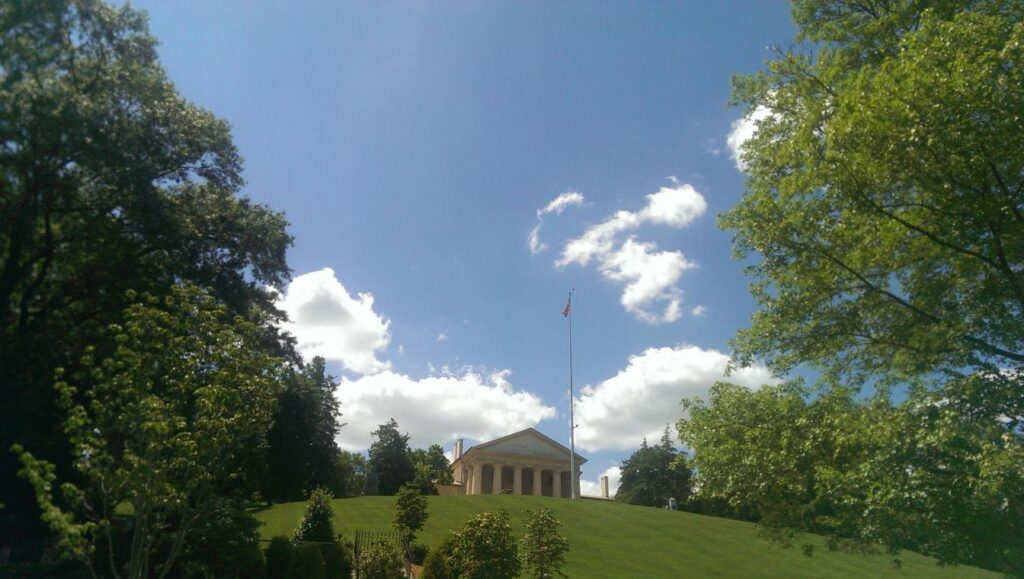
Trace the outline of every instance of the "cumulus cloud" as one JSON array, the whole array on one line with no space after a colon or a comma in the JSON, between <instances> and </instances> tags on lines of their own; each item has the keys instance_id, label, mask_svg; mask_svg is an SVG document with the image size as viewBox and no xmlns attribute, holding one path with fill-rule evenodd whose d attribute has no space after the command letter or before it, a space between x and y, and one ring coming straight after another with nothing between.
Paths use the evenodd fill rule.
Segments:
<instances>
[{"instance_id":1,"label":"cumulus cloud","mask_svg":"<svg viewBox=\"0 0 1024 579\"><path fill-rule=\"evenodd\" d=\"M702 317L706 311L706 307L703 305L698 305L691 309L691 315L695 317Z\"/></svg>"},{"instance_id":2,"label":"cumulus cloud","mask_svg":"<svg viewBox=\"0 0 1024 579\"><path fill-rule=\"evenodd\" d=\"M360 293L353 298L329 267L294 278L283 295L279 296L277 306L288 314L290 320L282 326L296 337L298 351L307 359L318 356L341 363L344 368L360 374L371 374L387 370L390 365L377 359L376 353L386 348L390 340L389 320L373 311L374 297L369 293Z\"/></svg>"},{"instance_id":3,"label":"cumulus cloud","mask_svg":"<svg viewBox=\"0 0 1024 579\"><path fill-rule=\"evenodd\" d=\"M731 157L734 161L738 170L745 173L747 168L743 160L743 145L755 135L758 123L771 115L771 109L760 104L743 117L734 121L726 140L728 146L731 152Z\"/></svg>"},{"instance_id":4,"label":"cumulus cloud","mask_svg":"<svg viewBox=\"0 0 1024 579\"><path fill-rule=\"evenodd\" d=\"M626 367L610 378L596 385L584 387L575 403L575 416L577 421L576 442L580 448L589 451L612 450L628 450L637 448L644 437L656 441L660 436L666 424L674 425L682 416L679 403L682 398L705 397L713 384L718 381L727 381L753 388L777 382L763 365L736 370L726 378L725 373L729 359L727 355L716 350L705 350L695 346L682 345L677 347L650 348L640 354L631 356Z\"/></svg>"},{"instance_id":5,"label":"cumulus cloud","mask_svg":"<svg viewBox=\"0 0 1024 579\"><path fill-rule=\"evenodd\" d=\"M447 335L443 333L439 333L434 341L438 342L442 342L448 339Z\"/></svg>"},{"instance_id":6,"label":"cumulus cloud","mask_svg":"<svg viewBox=\"0 0 1024 579\"><path fill-rule=\"evenodd\" d=\"M621 470L619 466L614 466L605 470L598 475L597 480L580 479L580 494L587 496L600 496L600 478L604 476L609 476L609 497L613 499L619 487L621 476Z\"/></svg>"},{"instance_id":7,"label":"cumulus cloud","mask_svg":"<svg viewBox=\"0 0 1024 579\"><path fill-rule=\"evenodd\" d=\"M444 443L456 438L487 440L536 425L543 420L555 417L557 412L532 393L515 389L510 380L510 370L504 370L486 373L465 369L455 373L443 368L442 374L419 379L388 371L353 379L343 378L336 391L346 425L339 432L337 441L342 448L353 451L366 450L372 441L371 432L391 417L395 418L401 430L409 433L413 446L424 446L434 443Z\"/></svg>"},{"instance_id":8,"label":"cumulus cloud","mask_svg":"<svg viewBox=\"0 0 1024 579\"><path fill-rule=\"evenodd\" d=\"M573 191L562 193L550 202L543 208L537 210L536 215L537 221L535 225L531 230L528 236L529 247L532 254L536 254L547 249L547 244L543 243L540 238L540 231L543 224L543 216L550 213L560 214L568 207L582 205L585 199L582 193Z\"/></svg>"},{"instance_id":9,"label":"cumulus cloud","mask_svg":"<svg viewBox=\"0 0 1024 579\"><path fill-rule=\"evenodd\" d=\"M672 185L647 196L647 205L638 212L620 210L604 221L588 228L580 237L568 241L555 265L560 268L572 264L586 266L592 261L596 262L601 273L606 279L623 284L624 290L620 300L626 310L648 323L671 322L680 318L682 291L676 286L683 272L696 267L695 263L686 259L680 251L660 251L654 242L638 242L633 235L620 240L621 234L634 230L646 223L661 224L676 228L683 228L706 211L707 205L702 195L690 185L680 183L671 176ZM659 311L652 311L650 305L660 304Z\"/></svg>"}]
</instances>

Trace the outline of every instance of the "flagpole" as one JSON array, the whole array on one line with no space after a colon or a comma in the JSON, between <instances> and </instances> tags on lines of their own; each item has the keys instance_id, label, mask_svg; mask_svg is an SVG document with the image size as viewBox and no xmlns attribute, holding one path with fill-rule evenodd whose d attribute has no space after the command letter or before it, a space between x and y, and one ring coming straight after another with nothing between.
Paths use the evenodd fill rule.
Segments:
<instances>
[{"instance_id":1,"label":"flagpole","mask_svg":"<svg viewBox=\"0 0 1024 579\"><path fill-rule=\"evenodd\" d=\"M575 456L574 431L575 431L574 412L573 375L572 323L572 313L571 300L574 288L569 293L567 307L569 311L569 372L570 386L569 390L570 398L570 447L571 451L570 456L570 477L571 499L576 499L576 479L577 475L576 471Z\"/></svg>"}]
</instances>

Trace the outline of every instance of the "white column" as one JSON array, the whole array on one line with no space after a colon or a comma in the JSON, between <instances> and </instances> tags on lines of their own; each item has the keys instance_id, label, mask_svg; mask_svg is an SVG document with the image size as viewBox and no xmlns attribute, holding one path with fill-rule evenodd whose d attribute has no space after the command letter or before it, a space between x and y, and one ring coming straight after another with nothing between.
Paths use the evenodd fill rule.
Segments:
<instances>
[{"instance_id":1,"label":"white column","mask_svg":"<svg viewBox=\"0 0 1024 579\"><path fill-rule=\"evenodd\" d=\"M522 495L522 465L513 465L513 495Z\"/></svg>"},{"instance_id":2,"label":"white column","mask_svg":"<svg viewBox=\"0 0 1024 579\"><path fill-rule=\"evenodd\" d=\"M470 494L477 495L482 494L482 464L476 462L472 467L471 490Z\"/></svg>"},{"instance_id":3,"label":"white column","mask_svg":"<svg viewBox=\"0 0 1024 579\"><path fill-rule=\"evenodd\" d=\"M559 498L562 496L561 491L561 471L552 470L553 480L553 496Z\"/></svg>"},{"instance_id":4,"label":"white column","mask_svg":"<svg viewBox=\"0 0 1024 579\"><path fill-rule=\"evenodd\" d=\"M581 471L578 471L575 478L573 482L575 490L575 495L577 498L581 497L580 484L581 475Z\"/></svg>"},{"instance_id":5,"label":"white column","mask_svg":"<svg viewBox=\"0 0 1024 579\"><path fill-rule=\"evenodd\" d=\"M542 492L542 470L538 468L534 467L533 470L533 496L541 496Z\"/></svg>"},{"instance_id":6,"label":"white column","mask_svg":"<svg viewBox=\"0 0 1024 579\"><path fill-rule=\"evenodd\" d=\"M499 494L501 491L502 465L494 464L493 470L492 494Z\"/></svg>"}]
</instances>

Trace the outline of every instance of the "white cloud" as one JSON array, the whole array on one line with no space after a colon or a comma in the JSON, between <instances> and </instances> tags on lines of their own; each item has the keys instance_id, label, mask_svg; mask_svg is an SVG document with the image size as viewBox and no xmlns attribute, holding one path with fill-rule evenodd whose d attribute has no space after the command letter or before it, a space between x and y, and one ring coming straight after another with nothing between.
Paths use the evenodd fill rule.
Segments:
<instances>
[{"instance_id":1,"label":"white cloud","mask_svg":"<svg viewBox=\"0 0 1024 579\"><path fill-rule=\"evenodd\" d=\"M608 279L626 284L620 299L625 309L647 323L670 322L677 320L680 316L680 305L682 292L675 286L685 270L695 268L696 264L686 259L680 251L657 251L655 243L641 243L629 238L615 251L605 256L601 264L601 273ZM655 300L666 303L662 314L651 313L645 306Z\"/></svg>"},{"instance_id":2,"label":"white cloud","mask_svg":"<svg viewBox=\"0 0 1024 579\"><path fill-rule=\"evenodd\" d=\"M771 109L763 105L759 105L743 117L733 122L726 141L738 170L745 173L747 167L743 160L743 145L753 137L757 129L758 123L771 115Z\"/></svg>"},{"instance_id":3,"label":"white cloud","mask_svg":"<svg viewBox=\"0 0 1024 579\"><path fill-rule=\"evenodd\" d=\"M399 344L397 348L398 353L400 354L404 354L404 346L401 344Z\"/></svg>"},{"instance_id":4,"label":"white cloud","mask_svg":"<svg viewBox=\"0 0 1024 579\"><path fill-rule=\"evenodd\" d=\"M698 305L691 309L691 315L695 317L702 317L706 311L706 307L703 305Z\"/></svg>"},{"instance_id":5,"label":"white cloud","mask_svg":"<svg viewBox=\"0 0 1024 579\"><path fill-rule=\"evenodd\" d=\"M439 333L434 341L438 342L442 342L448 339L447 335L443 333Z\"/></svg>"},{"instance_id":6,"label":"white cloud","mask_svg":"<svg viewBox=\"0 0 1024 579\"><path fill-rule=\"evenodd\" d=\"M369 293L359 293L354 299L336 277L333 269L326 268L294 278L283 295L278 298L277 305L289 315L289 321L282 326L296 337L298 350L307 360L317 355L341 363L346 369L361 374L371 374L389 369L390 364L376 359L376 353L387 347L390 339L389 327L390 321L373 311L373 296Z\"/></svg>"},{"instance_id":7,"label":"white cloud","mask_svg":"<svg viewBox=\"0 0 1024 579\"><path fill-rule=\"evenodd\" d=\"M547 249L548 245L542 242L540 238L540 231L543 224L543 216L550 213L561 214L568 206L577 206L582 205L585 199L582 193L573 191L562 193L550 202L543 208L537 210L536 213L537 222L528 235L528 242L531 253L535 255Z\"/></svg>"},{"instance_id":8,"label":"white cloud","mask_svg":"<svg viewBox=\"0 0 1024 579\"><path fill-rule=\"evenodd\" d=\"M619 466L613 466L600 473L596 480L580 479L580 491L581 495L590 496L600 496L600 478L604 476L609 476L609 498L614 498L619 486L621 477L621 470Z\"/></svg>"},{"instance_id":9,"label":"white cloud","mask_svg":"<svg viewBox=\"0 0 1024 579\"><path fill-rule=\"evenodd\" d=\"M487 440L536 425L543 420L556 417L556 411L532 393L515 389L509 380L510 370L502 370L485 374L464 369L459 374L442 369L443 374L419 379L388 371L353 379L342 379L336 393L343 415L341 419L346 425L340 429L337 441L342 448L355 451L368 448L372 440L371 432L392 417L397 421L401 430L410 434L412 446L425 446L434 443L445 443L456 438Z\"/></svg>"},{"instance_id":10,"label":"white cloud","mask_svg":"<svg viewBox=\"0 0 1024 579\"><path fill-rule=\"evenodd\" d=\"M690 185L680 183L674 177L670 177L672 185L647 196L647 205L638 212L620 210L604 221L587 229L580 237L568 241L555 265L560 268L574 263L585 267L594 259L604 278L624 284L624 290L620 300L624 307L640 319L649 323L672 322L680 318L682 293L677 285L683 271L696 267L695 263L686 259L680 251L659 251L654 242L639 242L631 236L620 242L620 234L636 229L646 223L661 224L676 228L683 228L706 211L707 205L702 195ZM650 306L656 303L661 304L660 312L652 311Z\"/></svg>"},{"instance_id":11,"label":"white cloud","mask_svg":"<svg viewBox=\"0 0 1024 579\"><path fill-rule=\"evenodd\" d=\"M631 356L627 366L614 376L595 386L585 386L576 402L575 413L577 422L576 443L580 448L588 451L611 450L629 450L637 448L644 437L654 441L658 440L666 424L674 425L683 415L678 403L682 398L705 397L715 381L727 381L753 388L775 382L768 368L757 366L736 370L726 378L725 373L729 359L727 355L712 349L706 350L693 346L682 345L677 347L649 348L639 355Z\"/></svg>"}]
</instances>

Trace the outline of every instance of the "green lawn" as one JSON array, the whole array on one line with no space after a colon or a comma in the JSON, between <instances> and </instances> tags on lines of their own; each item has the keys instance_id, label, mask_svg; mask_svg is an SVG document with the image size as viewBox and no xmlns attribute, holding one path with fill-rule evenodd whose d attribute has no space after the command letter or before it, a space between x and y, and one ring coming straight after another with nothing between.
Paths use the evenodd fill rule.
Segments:
<instances>
[{"instance_id":1,"label":"green lawn","mask_svg":"<svg viewBox=\"0 0 1024 579\"><path fill-rule=\"evenodd\" d=\"M510 513L516 533L521 535L526 512L546 505L562 523L562 531L572 544L565 570L573 578L608 578L761 577L812 578L835 577L999 577L995 574L966 567L938 567L932 559L911 552L901 552L902 569L892 568L888 554L864 555L828 551L821 536L800 537L790 549L775 548L759 537L753 524L679 512L627 505L606 501L554 499L545 497L499 496L429 497L430 517L418 539L433 548L447 531L458 527L474 513L503 508ZM335 500L335 530L351 537L357 529L372 531L390 531L393 508L393 497L365 497ZM302 517L304 503L287 503L256 513L263 523L262 536L291 535ZM805 556L799 546L806 543L816 545L812 557Z\"/></svg>"}]
</instances>

